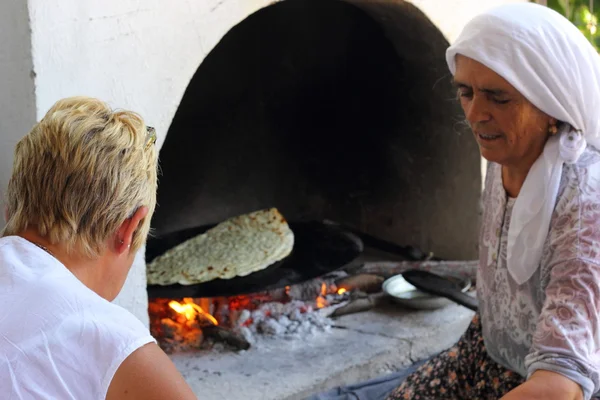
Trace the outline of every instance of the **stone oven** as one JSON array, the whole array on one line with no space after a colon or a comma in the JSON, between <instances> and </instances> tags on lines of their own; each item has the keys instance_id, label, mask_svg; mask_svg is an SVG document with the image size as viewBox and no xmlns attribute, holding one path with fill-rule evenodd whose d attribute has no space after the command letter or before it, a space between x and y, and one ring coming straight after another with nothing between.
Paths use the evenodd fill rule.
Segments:
<instances>
[{"instance_id":1,"label":"stone oven","mask_svg":"<svg viewBox=\"0 0 600 400\"><path fill-rule=\"evenodd\" d=\"M419 9L404 1L338 0L284 0L259 10L231 29L201 63L184 93L160 153L161 171L157 209L152 223L156 236L147 243L147 261L174 245L204 230L199 228L241 214L275 206L292 224L331 221L356 236L362 255L375 251L393 253L388 257L412 258L410 252L456 260L475 259L479 196L481 185L479 154L474 141L461 124L461 115L443 55L449 42ZM228 334L222 330L214 332L215 323L236 327L241 312L246 311L242 325L263 302L310 301L309 307L321 308L340 299L331 275L313 282L316 292L303 297L290 295L302 281L294 280L291 286L272 281L261 271L252 285L254 294L236 283L248 278L218 282L221 292L206 284L196 291L183 287L169 291L151 288L151 325L158 337L167 331L171 338L187 336L171 321L203 323L205 334ZM295 251L312 252L304 231ZM197 330L193 330L191 341L201 343ZM332 271L357 257L359 253L339 265L331 265ZM258 328L275 330L272 323ZM154 298L165 292L170 298ZM264 287L255 284L264 278ZM291 308L285 319L297 310ZM298 303L299 310L308 306Z\"/></svg>"}]
</instances>

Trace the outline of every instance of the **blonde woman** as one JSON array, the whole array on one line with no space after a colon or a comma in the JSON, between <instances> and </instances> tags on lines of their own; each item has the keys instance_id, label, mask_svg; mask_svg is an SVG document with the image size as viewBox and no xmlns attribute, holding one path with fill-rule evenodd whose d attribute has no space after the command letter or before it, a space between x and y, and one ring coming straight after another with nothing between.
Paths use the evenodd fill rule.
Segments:
<instances>
[{"instance_id":1,"label":"blonde woman","mask_svg":"<svg viewBox=\"0 0 600 400\"><path fill-rule=\"evenodd\" d=\"M127 111L113 111L104 103L93 98L76 97L58 101L38 124L16 145L14 165L7 192L6 225L0 244L0 385L3 399L192 399L196 398L172 363L156 344L146 327L129 312L111 303L121 290L137 252L145 241L156 200L157 174L157 152L154 146L155 134L137 114Z\"/></svg>"}]
</instances>

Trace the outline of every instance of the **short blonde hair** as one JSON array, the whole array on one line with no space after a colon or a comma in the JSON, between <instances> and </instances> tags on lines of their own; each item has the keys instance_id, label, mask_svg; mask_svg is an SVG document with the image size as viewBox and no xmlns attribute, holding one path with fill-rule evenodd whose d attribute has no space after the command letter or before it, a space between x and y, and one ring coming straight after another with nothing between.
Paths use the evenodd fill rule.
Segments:
<instances>
[{"instance_id":1,"label":"short blonde hair","mask_svg":"<svg viewBox=\"0 0 600 400\"><path fill-rule=\"evenodd\" d=\"M149 232L151 219L156 203L157 175L157 152L153 144L149 142L148 131L143 120L138 114L128 111L114 111L105 103L96 99L84 97L73 97L58 101L16 146L12 175L8 185L7 204L9 219L2 236L19 234L34 225L39 234L54 244L65 244L70 251L75 249L90 257L98 256L104 249L106 240L116 233L120 225L141 206L147 206L150 210L134 234L132 248L135 252L142 246Z\"/></svg>"}]
</instances>

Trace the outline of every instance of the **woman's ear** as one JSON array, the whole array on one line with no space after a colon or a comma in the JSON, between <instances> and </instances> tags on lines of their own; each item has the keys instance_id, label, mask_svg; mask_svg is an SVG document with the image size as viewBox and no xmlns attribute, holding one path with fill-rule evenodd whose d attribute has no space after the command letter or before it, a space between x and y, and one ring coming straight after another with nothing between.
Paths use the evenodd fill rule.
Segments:
<instances>
[{"instance_id":1,"label":"woman's ear","mask_svg":"<svg viewBox=\"0 0 600 400\"><path fill-rule=\"evenodd\" d=\"M149 210L147 206L142 206L136 210L132 216L128 218L122 223L117 232L115 247L118 253L123 253L129 250L133 241L133 236L135 232L139 226L141 222L147 215Z\"/></svg>"}]
</instances>

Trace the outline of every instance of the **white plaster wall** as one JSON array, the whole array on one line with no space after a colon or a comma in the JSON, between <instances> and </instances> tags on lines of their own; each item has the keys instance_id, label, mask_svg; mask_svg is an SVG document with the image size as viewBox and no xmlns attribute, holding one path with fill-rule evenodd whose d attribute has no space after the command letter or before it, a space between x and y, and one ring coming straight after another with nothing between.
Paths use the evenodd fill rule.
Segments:
<instances>
[{"instance_id":1,"label":"white plaster wall","mask_svg":"<svg viewBox=\"0 0 600 400\"><path fill-rule=\"evenodd\" d=\"M19 0L2 0L0 4L0 64L0 208L0 229L4 228L4 195L12 169L13 151L17 141L29 131L35 122L35 104L32 57L31 52L31 38L29 28L29 19L26 2Z\"/></svg>"},{"instance_id":2,"label":"white plaster wall","mask_svg":"<svg viewBox=\"0 0 600 400\"><path fill-rule=\"evenodd\" d=\"M254 11L267 4L268 0L188 0L184 1L134 0L29 0L28 6L31 21L33 61L37 75L35 89L37 104L37 119L41 118L57 99L74 95L87 95L97 97L109 102L115 107L131 109L141 113L149 125L154 126L159 134L158 146L162 145L167 130L189 81L205 56L229 29ZM142 250L140 251L123 290L116 302L131 311L144 322L148 324L145 266Z\"/></svg>"},{"instance_id":3,"label":"white plaster wall","mask_svg":"<svg viewBox=\"0 0 600 400\"><path fill-rule=\"evenodd\" d=\"M37 117L41 117L58 98L74 95L92 95L108 101L116 107L128 108L140 112L158 132L160 146L186 87L205 56L230 28L250 14L268 3L268 0L180 0L176 1L140 0L29 0L33 48L33 57L36 74Z\"/></svg>"}]
</instances>

